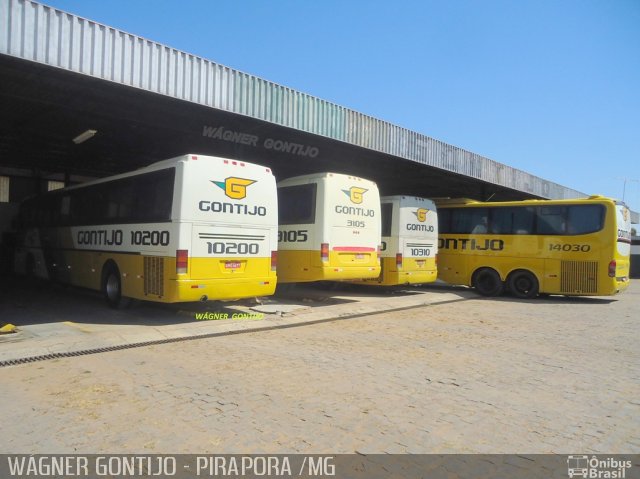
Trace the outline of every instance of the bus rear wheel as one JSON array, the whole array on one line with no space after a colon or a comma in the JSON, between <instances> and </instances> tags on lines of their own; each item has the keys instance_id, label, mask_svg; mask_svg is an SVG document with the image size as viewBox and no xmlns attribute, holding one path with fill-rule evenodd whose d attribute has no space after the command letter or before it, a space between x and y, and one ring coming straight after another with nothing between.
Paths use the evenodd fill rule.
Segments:
<instances>
[{"instance_id":1,"label":"bus rear wheel","mask_svg":"<svg viewBox=\"0 0 640 479\"><path fill-rule=\"evenodd\" d=\"M504 290L504 284L501 279L499 274L494 270L490 268L482 268L475 272L472 284L479 294L486 296L499 296Z\"/></svg>"},{"instance_id":2,"label":"bus rear wheel","mask_svg":"<svg viewBox=\"0 0 640 479\"><path fill-rule=\"evenodd\" d=\"M509 275L508 282L508 290L515 296L522 299L529 299L534 298L538 295L539 289L539 283L535 275L529 271L525 270L516 270Z\"/></svg>"},{"instance_id":3,"label":"bus rear wheel","mask_svg":"<svg viewBox=\"0 0 640 479\"><path fill-rule=\"evenodd\" d=\"M131 299L122 296L121 278L120 273L116 265L112 263L108 263L105 267L103 272L102 287L102 292L109 307L116 309L122 309L127 307L131 304Z\"/></svg>"}]
</instances>

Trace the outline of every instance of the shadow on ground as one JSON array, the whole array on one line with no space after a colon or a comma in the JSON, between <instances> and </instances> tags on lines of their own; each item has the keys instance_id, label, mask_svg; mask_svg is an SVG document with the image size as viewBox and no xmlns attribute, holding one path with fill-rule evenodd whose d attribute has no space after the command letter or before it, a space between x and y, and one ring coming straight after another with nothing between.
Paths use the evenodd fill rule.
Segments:
<instances>
[{"instance_id":1,"label":"shadow on ground","mask_svg":"<svg viewBox=\"0 0 640 479\"><path fill-rule=\"evenodd\" d=\"M86 324L121 325L162 325L181 324L195 321L196 313L230 313L247 310L262 305L269 305L277 309L277 305L305 308L320 308L342 304L353 303L387 297L408 296L423 293L423 289L403 287L380 287L339 283L300 284L282 291L271 297L253 298L230 302L211 301L203 303L182 303L170 304L136 301L127 309L115 310L108 307L99 292L90 290L42 281L35 283L23 277L11 275L0 278L0 322L11 323L17 326L65 322Z\"/></svg>"}]
</instances>

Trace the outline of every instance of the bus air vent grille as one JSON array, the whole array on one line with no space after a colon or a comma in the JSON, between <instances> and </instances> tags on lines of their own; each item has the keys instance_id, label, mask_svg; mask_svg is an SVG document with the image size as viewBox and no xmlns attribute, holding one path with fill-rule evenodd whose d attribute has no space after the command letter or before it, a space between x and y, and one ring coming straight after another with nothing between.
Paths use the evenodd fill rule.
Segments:
<instances>
[{"instance_id":1,"label":"bus air vent grille","mask_svg":"<svg viewBox=\"0 0 640 479\"><path fill-rule=\"evenodd\" d=\"M162 257L144 257L144 295L148 294L162 296L164 295L164 285L163 281L164 273L164 262Z\"/></svg>"},{"instance_id":2,"label":"bus air vent grille","mask_svg":"<svg viewBox=\"0 0 640 479\"><path fill-rule=\"evenodd\" d=\"M598 263L594 261L561 261L561 292L566 293L597 293L598 288L597 279L597 267Z\"/></svg>"}]
</instances>

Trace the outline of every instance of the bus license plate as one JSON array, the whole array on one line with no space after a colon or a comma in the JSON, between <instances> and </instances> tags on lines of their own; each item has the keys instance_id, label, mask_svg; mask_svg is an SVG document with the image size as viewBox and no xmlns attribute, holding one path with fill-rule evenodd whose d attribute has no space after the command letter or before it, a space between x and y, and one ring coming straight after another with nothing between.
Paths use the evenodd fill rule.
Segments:
<instances>
[{"instance_id":1,"label":"bus license plate","mask_svg":"<svg viewBox=\"0 0 640 479\"><path fill-rule=\"evenodd\" d=\"M365 255L361 253L357 253L355 256L355 257L357 260L361 260L365 258Z\"/></svg>"},{"instance_id":2,"label":"bus license plate","mask_svg":"<svg viewBox=\"0 0 640 479\"><path fill-rule=\"evenodd\" d=\"M238 261L229 261L225 262L225 268L228 269L238 269L241 267L241 263Z\"/></svg>"},{"instance_id":3,"label":"bus license plate","mask_svg":"<svg viewBox=\"0 0 640 479\"><path fill-rule=\"evenodd\" d=\"M416 263L418 267L424 267L425 263L425 260L416 260Z\"/></svg>"}]
</instances>

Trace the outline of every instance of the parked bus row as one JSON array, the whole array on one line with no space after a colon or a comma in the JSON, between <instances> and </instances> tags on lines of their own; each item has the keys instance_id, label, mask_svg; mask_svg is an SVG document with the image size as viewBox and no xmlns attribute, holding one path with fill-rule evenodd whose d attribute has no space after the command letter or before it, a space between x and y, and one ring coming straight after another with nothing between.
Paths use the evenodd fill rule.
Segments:
<instances>
[{"instance_id":1,"label":"parked bus row","mask_svg":"<svg viewBox=\"0 0 640 479\"><path fill-rule=\"evenodd\" d=\"M236 299L274 294L276 284L329 280L382 285L430 283L438 277L449 283L473 286L483 295L497 295L506 289L519 297L533 297L539 294L612 295L628 286L630 242L629 211L624 205L603 197L573 200L484 203L467 200L440 200L437 207L431 200L407 196L380 197L376 183L350 175L322 173L286 179L277 184L270 168L246 162L199 155L186 155L131 172L52 192L24 201L18 219L20 231L15 259L16 272L102 291L111 307L124 306L131 298L165 302Z\"/></svg>"},{"instance_id":2,"label":"parked bus row","mask_svg":"<svg viewBox=\"0 0 640 479\"><path fill-rule=\"evenodd\" d=\"M368 281L377 285L433 281L436 277L435 265L437 225L433 207L428 222L424 207L412 223L429 224L429 230L402 232L398 222L407 219L409 205L402 196L383 200L395 209L387 211L383 219L387 232L393 231L400 237L381 242L381 201L376 183L352 176L330 173L310 175L285 180L278 184L269 168L241 161L198 155L184 155L131 172L55 191L27 200L22 204L17 224L20 230L15 258L16 272L101 291L112 307L125 306L131 298L165 302L236 299L274 294L276 284L328 280ZM386 265L382 278L379 255L401 257L400 263ZM406 247L421 257L414 263L407 262L411 256ZM421 274L429 269L428 274L411 276L414 268Z\"/></svg>"}]
</instances>

